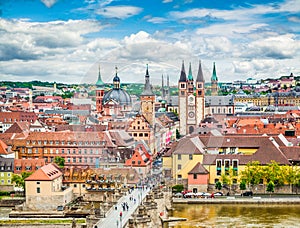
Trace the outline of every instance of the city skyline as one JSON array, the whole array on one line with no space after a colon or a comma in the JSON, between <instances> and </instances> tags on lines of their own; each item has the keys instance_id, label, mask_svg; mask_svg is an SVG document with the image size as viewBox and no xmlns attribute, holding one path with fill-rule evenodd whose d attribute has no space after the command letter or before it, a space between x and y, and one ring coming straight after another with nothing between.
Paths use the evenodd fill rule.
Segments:
<instances>
[{"instance_id":1,"label":"city skyline","mask_svg":"<svg viewBox=\"0 0 300 228\"><path fill-rule=\"evenodd\" d=\"M226 1L161 0L151 1L115 1L111 0L103 1L90 0L82 1L67 1L58 0L24 1L9 1L1 2L0 9L1 42L0 47L1 80L18 81L30 81L34 80L70 83L96 82L100 64L102 78L105 83L111 83L117 65L121 82L135 83L143 83L147 63L152 84L161 84L161 75L170 76L170 85L176 85L179 78L181 64L184 59L186 70L190 61L192 63L194 79L196 75L200 59L202 63L205 80L209 82L212 72L213 62L216 62L217 74L220 81L244 80L252 76L256 79L278 77L292 73L299 76L300 72L298 64L300 44L299 38L300 6L296 0L278 1L263 0L265 1L251 0L244 3L236 0Z\"/></svg>"}]
</instances>

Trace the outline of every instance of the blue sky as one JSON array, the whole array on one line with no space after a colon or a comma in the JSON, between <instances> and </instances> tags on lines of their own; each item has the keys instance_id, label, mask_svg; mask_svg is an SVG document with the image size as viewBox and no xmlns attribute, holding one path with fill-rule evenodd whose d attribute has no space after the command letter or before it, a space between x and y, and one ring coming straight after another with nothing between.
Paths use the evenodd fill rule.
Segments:
<instances>
[{"instance_id":1,"label":"blue sky","mask_svg":"<svg viewBox=\"0 0 300 228\"><path fill-rule=\"evenodd\" d=\"M149 72L153 84L161 83L161 76L169 75L172 86L178 82L182 60L187 68L190 61L196 77L199 60L202 64L206 81L210 80L213 62L216 62L217 74L220 81L244 80L250 77L257 78L274 78L284 75L288 75L292 72L296 75L300 75L299 61L300 57L300 0L273 1L265 0L251 0L247 1L231 0L153 0L149 1L133 0L84 0L0 0L0 76L2 80L28 81L32 80L51 81L70 83L96 82L99 65L101 70L101 74L105 82L111 82L117 65L121 82L143 82L147 63L149 66Z\"/></svg>"}]
</instances>

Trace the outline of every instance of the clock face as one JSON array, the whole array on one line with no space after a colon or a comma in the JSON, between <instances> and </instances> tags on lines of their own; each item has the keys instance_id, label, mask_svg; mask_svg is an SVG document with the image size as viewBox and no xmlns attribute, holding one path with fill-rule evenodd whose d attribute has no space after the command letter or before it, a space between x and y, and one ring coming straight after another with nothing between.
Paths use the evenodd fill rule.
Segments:
<instances>
[{"instance_id":1,"label":"clock face","mask_svg":"<svg viewBox=\"0 0 300 228\"><path fill-rule=\"evenodd\" d=\"M195 116L194 111L193 113L192 111L188 113L189 117L192 118Z\"/></svg>"},{"instance_id":2,"label":"clock face","mask_svg":"<svg viewBox=\"0 0 300 228\"><path fill-rule=\"evenodd\" d=\"M189 97L189 102L193 102L194 101L194 97L190 96L192 97Z\"/></svg>"}]
</instances>

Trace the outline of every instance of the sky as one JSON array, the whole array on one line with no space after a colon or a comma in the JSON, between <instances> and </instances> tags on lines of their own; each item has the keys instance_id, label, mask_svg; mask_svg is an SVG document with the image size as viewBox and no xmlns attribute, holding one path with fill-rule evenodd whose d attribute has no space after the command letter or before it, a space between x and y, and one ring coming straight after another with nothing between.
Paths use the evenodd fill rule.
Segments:
<instances>
[{"instance_id":1,"label":"sky","mask_svg":"<svg viewBox=\"0 0 300 228\"><path fill-rule=\"evenodd\" d=\"M152 84L161 84L162 78L170 77L170 85L177 85L183 61L187 72L190 62L194 78L196 78L198 66L201 60L205 81L210 81L214 61L216 65L217 76L220 82L231 82L237 80L245 80L251 77L256 79L277 78L283 75L300 75L300 0L250 0L246 1L232 0L81 0L0 0L0 80L19 81L30 81L34 80L69 83L96 83L99 69L104 82L111 83L117 69L121 82L143 83L147 64Z\"/></svg>"}]
</instances>

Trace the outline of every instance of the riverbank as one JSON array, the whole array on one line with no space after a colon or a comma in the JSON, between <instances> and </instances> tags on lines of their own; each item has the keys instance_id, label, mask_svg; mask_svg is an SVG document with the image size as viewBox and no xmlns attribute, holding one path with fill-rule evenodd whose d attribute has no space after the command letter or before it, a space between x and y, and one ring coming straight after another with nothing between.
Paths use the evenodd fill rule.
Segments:
<instances>
[{"instance_id":1,"label":"riverbank","mask_svg":"<svg viewBox=\"0 0 300 228\"><path fill-rule=\"evenodd\" d=\"M274 196L268 197L267 196L263 197L259 196L251 197L240 197L228 196L230 197L210 198L173 198L172 201L173 204L300 204L300 196L290 197L278 197Z\"/></svg>"}]
</instances>

